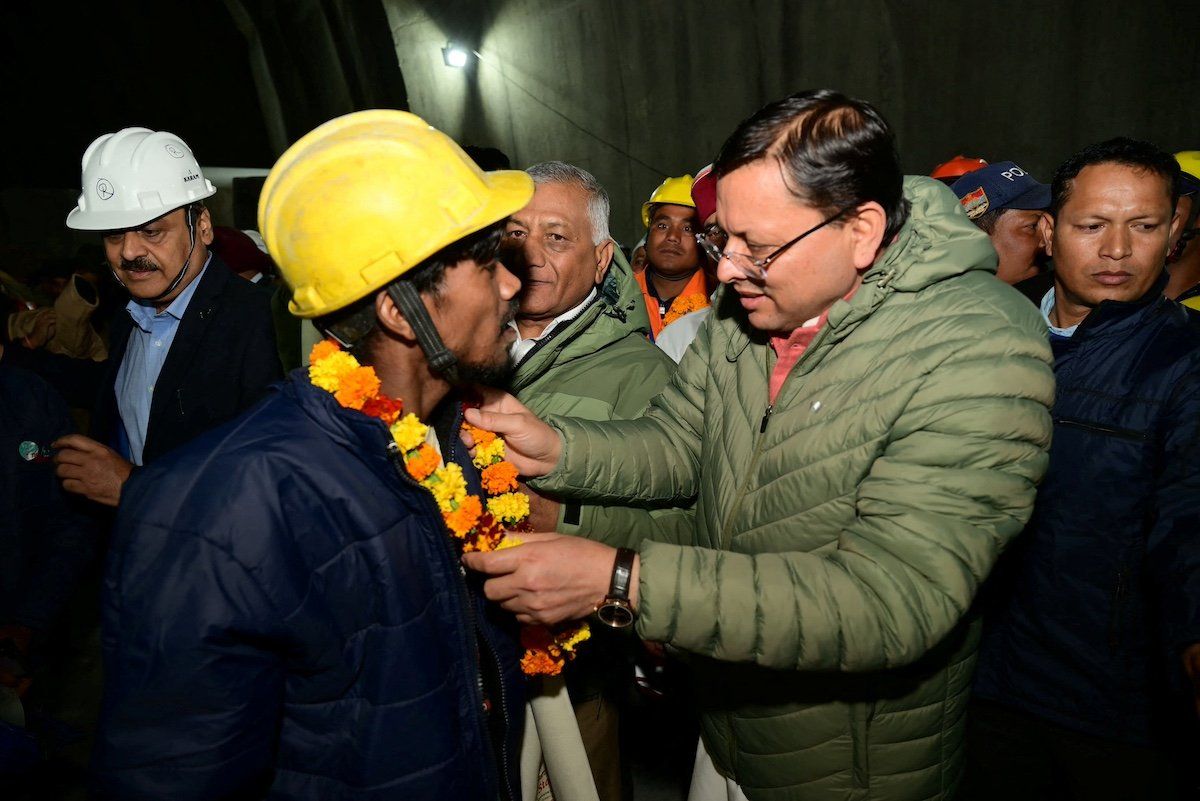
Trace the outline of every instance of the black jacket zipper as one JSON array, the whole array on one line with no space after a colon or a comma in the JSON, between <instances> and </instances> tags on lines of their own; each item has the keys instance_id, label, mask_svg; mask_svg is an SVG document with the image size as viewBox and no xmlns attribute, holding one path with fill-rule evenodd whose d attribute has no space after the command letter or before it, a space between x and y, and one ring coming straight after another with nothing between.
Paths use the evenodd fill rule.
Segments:
<instances>
[{"instance_id":1,"label":"black jacket zipper","mask_svg":"<svg viewBox=\"0 0 1200 801\"><path fill-rule=\"evenodd\" d=\"M476 618L474 605L465 581L465 570L447 536L437 536L451 563L458 565L460 579L456 584L468 625L461 633L466 652L476 656L476 686L477 696L474 707L485 716L480 721L480 731L485 747L492 751L491 735L488 729L484 707L485 698L478 643L480 629ZM394 441L388 441L387 452L402 484L414 487L421 493L435 520L441 521L441 512L428 492L408 474L398 446ZM499 777L494 777L501 797L511 801L508 781L501 782ZM501 742L501 767L507 779L508 763L507 742ZM502 698L501 714L507 731L511 726ZM499 684L503 691L503 673L500 672ZM494 767L488 774L494 774Z\"/></svg>"},{"instance_id":2,"label":"black jacket zipper","mask_svg":"<svg viewBox=\"0 0 1200 801\"><path fill-rule=\"evenodd\" d=\"M477 636L477 640L484 644L496 673L496 682L500 695L500 707L499 711L503 725L500 740L500 768L502 775L501 798L516 801L509 796L510 788L515 785L509 772L510 758L508 747L508 735L512 729L512 722L508 714L509 707L504 678L504 670L494 645L491 641L485 627L475 625L475 609L473 603L470 610L472 624ZM463 410L460 404L456 408L449 449L452 458L463 445L456 435L463 423ZM477 678L481 694L486 696L485 692L481 665ZM460 573L463 577L465 586L466 570L460 564ZM450 540L443 538L449 548ZM485 718L485 735L488 723Z\"/></svg>"},{"instance_id":3,"label":"black jacket zipper","mask_svg":"<svg viewBox=\"0 0 1200 801\"><path fill-rule=\"evenodd\" d=\"M1057 425L1093 432L1136 441L1143 441L1147 438L1145 433L1129 429L1118 428L1095 423L1065 418L1055 417L1053 422Z\"/></svg>"},{"instance_id":4,"label":"black jacket zipper","mask_svg":"<svg viewBox=\"0 0 1200 801\"><path fill-rule=\"evenodd\" d=\"M1125 567L1118 571L1112 611L1109 628L1109 645L1111 651L1116 652L1120 644L1123 627L1122 617L1127 593L1127 580Z\"/></svg>"},{"instance_id":5,"label":"black jacket zipper","mask_svg":"<svg viewBox=\"0 0 1200 801\"><path fill-rule=\"evenodd\" d=\"M530 349L516 364L516 369L526 363L539 352L552 343L556 344L560 334L564 333L591 311L601 299L599 295L580 312L581 313L564 324L557 327L546 336L536 342ZM580 333L592 324L589 321L588 326L582 326L575 331L570 339L566 340L564 344L568 343L578 337Z\"/></svg>"}]
</instances>

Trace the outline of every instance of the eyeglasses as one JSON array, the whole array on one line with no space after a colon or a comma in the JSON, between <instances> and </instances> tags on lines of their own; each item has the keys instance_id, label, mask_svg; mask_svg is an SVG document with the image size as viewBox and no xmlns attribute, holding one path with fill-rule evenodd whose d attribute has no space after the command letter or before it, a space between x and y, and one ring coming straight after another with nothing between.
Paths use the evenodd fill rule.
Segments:
<instances>
[{"instance_id":1,"label":"eyeglasses","mask_svg":"<svg viewBox=\"0 0 1200 801\"><path fill-rule=\"evenodd\" d=\"M785 252L800 241L844 216L848 212L857 207L856 203L843 208L823 221L784 244L762 259L756 259L748 255L724 250L724 245L727 240L727 234L714 224L706 228L704 232L695 235L697 243L713 261L719 264L721 259L727 259L748 277L765 280L767 268Z\"/></svg>"}]
</instances>

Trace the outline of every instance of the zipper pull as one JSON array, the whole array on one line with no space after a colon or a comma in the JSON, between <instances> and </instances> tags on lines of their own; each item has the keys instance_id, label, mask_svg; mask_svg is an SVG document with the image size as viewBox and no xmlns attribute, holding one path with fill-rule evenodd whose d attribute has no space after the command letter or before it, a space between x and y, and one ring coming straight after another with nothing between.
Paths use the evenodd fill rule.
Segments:
<instances>
[{"instance_id":1,"label":"zipper pull","mask_svg":"<svg viewBox=\"0 0 1200 801\"><path fill-rule=\"evenodd\" d=\"M760 434L765 433L769 420L773 410L773 404L769 404L766 408L760 424L759 432Z\"/></svg>"}]
</instances>

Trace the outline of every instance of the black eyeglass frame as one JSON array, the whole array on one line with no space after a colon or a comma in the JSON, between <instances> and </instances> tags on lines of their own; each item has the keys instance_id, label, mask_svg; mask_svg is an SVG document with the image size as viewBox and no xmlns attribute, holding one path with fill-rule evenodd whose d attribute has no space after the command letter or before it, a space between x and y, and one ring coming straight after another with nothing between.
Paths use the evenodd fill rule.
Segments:
<instances>
[{"instance_id":1,"label":"black eyeglass frame","mask_svg":"<svg viewBox=\"0 0 1200 801\"><path fill-rule=\"evenodd\" d=\"M803 232L762 259L755 259L747 254L725 251L709 239L709 229L695 235L696 242L713 261L719 264L721 259L729 259L732 264L748 274L747 265L757 270L759 279L765 278L767 268L784 253L802 240L841 218L860 204L856 202L841 209L818 224Z\"/></svg>"}]
</instances>

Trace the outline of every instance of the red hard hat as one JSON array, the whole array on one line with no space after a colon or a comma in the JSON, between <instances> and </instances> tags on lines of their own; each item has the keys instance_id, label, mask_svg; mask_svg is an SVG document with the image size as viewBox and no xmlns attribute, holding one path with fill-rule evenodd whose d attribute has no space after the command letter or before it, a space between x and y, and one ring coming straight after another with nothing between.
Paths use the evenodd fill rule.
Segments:
<instances>
[{"instance_id":1,"label":"red hard hat","mask_svg":"<svg viewBox=\"0 0 1200 801\"><path fill-rule=\"evenodd\" d=\"M966 157L962 155L958 155L953 158L936 166L932 172L931 177L944 180L949 179L956 179L971 172L988 166L988 162L982 158Z\"/></svg>"},{"instance_id":2,"label":"red hard hat","mask_svg":"<svg viewBox=\"0 0 1200 801\"><path fill-rule=\"evenodd\" d=\"M691 195L697 211L698 222L702 225L716 211L716 177L712 170L714 165L709 164L697 173L691 189Z\"/></svg>"}]
</instances>

